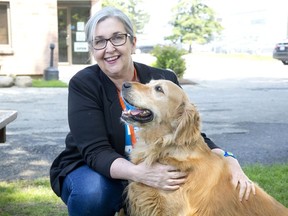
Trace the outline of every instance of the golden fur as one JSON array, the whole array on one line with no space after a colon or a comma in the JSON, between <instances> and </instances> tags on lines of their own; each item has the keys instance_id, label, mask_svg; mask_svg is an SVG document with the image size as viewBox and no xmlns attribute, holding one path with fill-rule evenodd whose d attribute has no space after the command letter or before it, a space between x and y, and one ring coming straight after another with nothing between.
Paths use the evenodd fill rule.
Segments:
<instances>
[{"instance_id":1,"label":"golden fur","mask_svg":"<svg viewBox=\"0 0 288 216\"><path fill-rule=\"evenodd\" d=\"M169 81L157 80L149 83L145 85L133 82L129 83L130 87L123 92L124 97L134 106L148 109L152 111L154 115L153 121L146 123L141 123L131 120L124 120L127 122L141 128L138 135L140 139L137 143L135 148L132 152L131 157L132 162L137 164L143 161L150 165L157 161L163 164L169 164L175 166L180 170L188 173L187 182L175 191L165 191L150 187L140 183L135 182L131 182L127 188L128 192L129 211L131 216L257 216L288 216L288 209L278 202L256 184L256 195L250 194L249 200L239 201L239 190L234 189L231 180L231 175L224 157L212 153L204 141L200 133L200 121L199 114L194 105L190 103L188 97L181 88Z\"/></svg>"}]
</instances>

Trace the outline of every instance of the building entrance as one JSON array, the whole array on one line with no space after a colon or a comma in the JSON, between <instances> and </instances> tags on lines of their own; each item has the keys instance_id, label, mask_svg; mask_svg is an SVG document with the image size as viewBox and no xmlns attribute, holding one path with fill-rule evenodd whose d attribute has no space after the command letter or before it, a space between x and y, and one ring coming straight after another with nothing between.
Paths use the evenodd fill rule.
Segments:
<instances>
[{"instance_id":1,"label":"building entrance","mask_svg":"<svg viewBox=\"0 0 288 216\"><path fill-rule=\"evenodd\" d=\"M73 64L90 64L90 58L87 41L85 43L85 37L84 28L86 23L90 16L90 5L85 6L82 1L82 5L78 5L73 2L73 5L67 5L67 1L65 5L58 4L58 35L59 57L59 63L62 64L72 65Z\"/></svg>"}]
</instances>

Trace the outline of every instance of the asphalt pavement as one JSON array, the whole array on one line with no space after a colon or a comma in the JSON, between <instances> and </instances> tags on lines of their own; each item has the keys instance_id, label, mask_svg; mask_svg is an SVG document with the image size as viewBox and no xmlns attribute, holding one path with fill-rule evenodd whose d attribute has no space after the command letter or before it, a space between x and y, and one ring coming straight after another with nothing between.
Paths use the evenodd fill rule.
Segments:
<instances>
[{"instance_id":1,"label":"asphalt pavement","mask_svg":"<svg viewBox=\"0 0 288 216\"><path fill-rule=\"evenodd\" d=\"M258 75L245 77L225 77L219 72L220 79L211 79L217 70L215 64L212 72L205 64L186 75L187 78L197 80L197 85L183 85L183 89L187 92L192 102L197 106L202 118L202 130L219 146L234 153L243 166L256 163L267 164L288 162L288 100L288 65L286 74L282 66L280 71L275 71L269 75L259 77ZM67 88L25 88L14 87L10 88L0 88L0 109L18 110L18 118L7 126L7 142L0 145L0 180L28 179L48 176L50 166L55 157L64 149L65 137L69 130L67 120ZM67 81L74 71L69 74L63 74L62 69L60 77ZM266 70L267 64L258 70Z\"/></svg>"}]
</instances>

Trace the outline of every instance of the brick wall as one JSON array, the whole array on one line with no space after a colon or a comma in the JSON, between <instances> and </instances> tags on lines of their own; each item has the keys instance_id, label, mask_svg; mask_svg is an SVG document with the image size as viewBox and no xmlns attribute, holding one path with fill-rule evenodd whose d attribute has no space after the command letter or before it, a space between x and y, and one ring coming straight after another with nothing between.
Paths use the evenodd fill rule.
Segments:
<instances>
[{"instance_id":1,"label":"brick wall","mask_svg":"<svg viewBox=\"0 0 288 216\"><path fill-rule=\"evenodd\" d=\"M44 69L49 66L50 54L50 49L49 47L50 43L55 43L54 56L57 61L57 43L58 39L57 32L57 0L6 0L0 0L0 2L10 2L10 21L11 43L12 53L1 53L0 58L1 66L0 75L4 75L8 74L19 75L27 74L32 75L36 75L43 74Z\"/></svg>"}]
</instances>

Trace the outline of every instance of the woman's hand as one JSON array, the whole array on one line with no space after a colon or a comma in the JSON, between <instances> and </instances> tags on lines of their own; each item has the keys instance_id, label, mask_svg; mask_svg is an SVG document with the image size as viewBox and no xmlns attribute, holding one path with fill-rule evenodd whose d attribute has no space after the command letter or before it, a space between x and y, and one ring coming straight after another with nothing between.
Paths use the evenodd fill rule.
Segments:
<instances>
[{"instance_id":1,"label":"woman's hand","mask_svg":"<svg viewBox=\"0 0 288 216\"><path fill-rule=\"evenodd\" d=\"M180 185L184 183L185 183L187 174L185 172L181 172L174 167L169 165L163 165L159 163L156 163L151 166L148 166L143 162L137 165L138 174L139 173L141 174L136 177L136 181L152 187L164 190L175 190L179 189Z\"/></svg>"},{"instance_id":2,"label":"woman's hand","mask_svg":"<svg viewBox=\"0 0 288 216\"><path fill-rule=\"evenodd\" d=\"M239 163L238 164L238 160L232 157L229 156L224 159L228 161L229 168L232 175L232 184L234 185L235 189L239 186L239 200L242 201L245 194L245 200L248 200L249 196L251 192L255 195L256 193L255 185L254 184L246 175L243 171ZM212 149L212 152L223 156L224 155L224 151L221 149Z\"/></svg>"},{"instance_id":3,"label":"woman's hand","mask_svg":"<svg viewBox=\"0 0 288 216\"><path fill-rule=\"evenodd\" d=\"M152 166L148 166L143 162L137 165L133 164L129 161L123 158L118 158L111 164L110 173L111 177L115 179L124 179L142 183L149 186L160 189L165 190L178 190L181 184L185 183L187 174L178 170L174 167L169 165L165 165L158 163L153 164Z\"/></svg>"},{"instance_id":4,"label":"woman's hand","mask_svg":"<svg viewBox=\"0 0 288 216\"><path fill-rule=\"evenodd\" d=\"M255 195L256 193L255 185L254 184L245 174L241 168L240 164L238 162L235 158L231 157L227 157L224 159L228 160L229 168L231 172L232 176L232 184L233 184L235 188L239 187L239 200L242 201L243 197L247 200L249 199L249 196L251 192ZM245 194L245 198L244 196Z\"/></svg>"}]
</instances>

